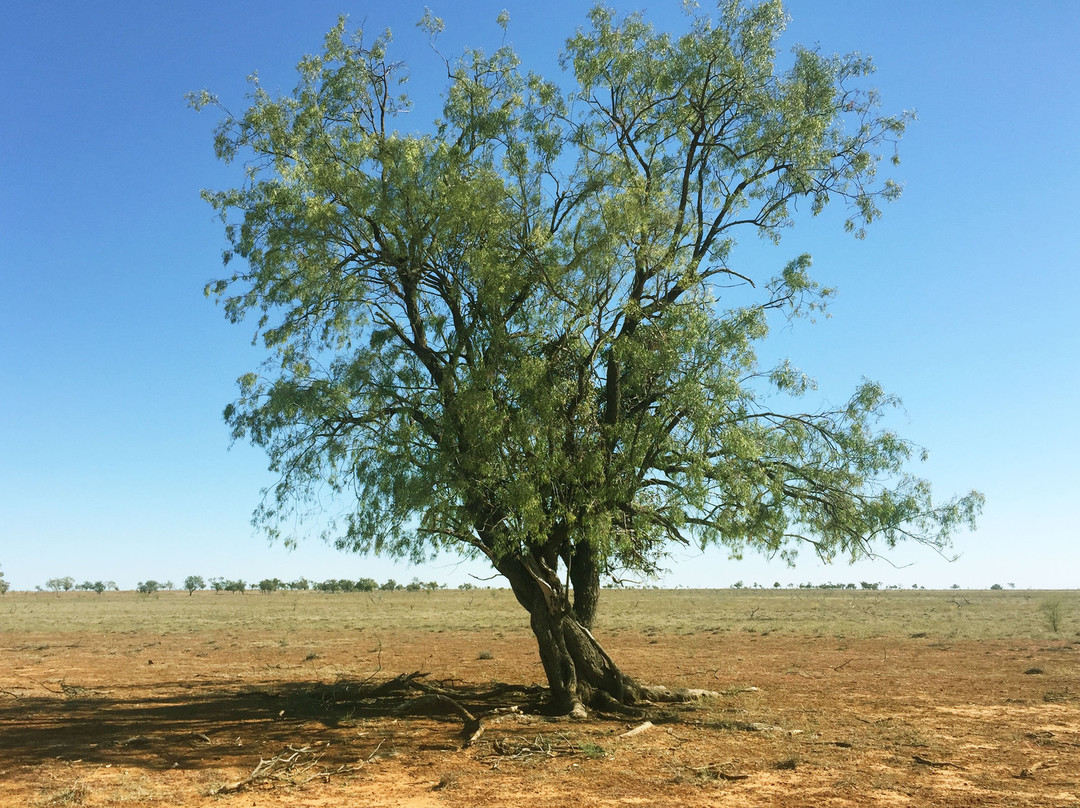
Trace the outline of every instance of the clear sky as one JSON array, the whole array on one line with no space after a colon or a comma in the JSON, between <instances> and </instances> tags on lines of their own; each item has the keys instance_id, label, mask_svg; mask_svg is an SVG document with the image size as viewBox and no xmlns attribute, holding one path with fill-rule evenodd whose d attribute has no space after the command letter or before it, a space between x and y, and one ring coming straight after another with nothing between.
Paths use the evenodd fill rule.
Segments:
<instances>
[{"instance_id":1,"label":"clear sky","mask_svg":"<svg viewBox=\"0 0 1080 808\"><path fill-rule=\"evenodd\" d=\"M457 585L484 570L446 557L420 569L339 553L312 540L293 551L271 546L248 523L262 487L271 482L261 452L230 442L220 411L235 395L234 379L258 364L249 326L229 326L201 287L219 274L224 235L198 191L240 183L239 169L220 166L212 155L213 113L188 110L183 93L208 87L237 112L253 70L270 91L291 89L298 57L317 50L340 12L372 32L393 28L396 54L414 68L410 91L429 106L442 88L437 63L415 26L425 2L367 3L353 0L157 3L51 1L13 5L0 28L0 452L0 569L15 589L31 589L56 576L116 581L123 589L147 579L182 581L185 576L422 579ZM861 243L843 234L834 217L797 225L777 249L746 243L743 259L772 269L809 250L818 280L840 289L831 317L778 334L770 348L818 378L822 395L841 402L864 375L905 399L899 430L932 452L919 469L944 497L976 487L989 498L978 532L958 536L954 564L920 548L903 549L888 562L823 568L808 559L795 569L753 557L735 563L719 552L676 551L662 584L680 586L872 580L899 585L1060 588L1080 587L1079 473L1080 340L1074 308L1080 296L1075 198L1080 184L1080 5L1070 0L870 3L859 0L791 0L787 44L818 44L823 51L872 53L886 110L917 109L919 118L901 144L902 165L893 172L906 191ZM447 22L440 49L501 44L496 14L508 7L511 40L529 68L553 75L561 43L585 19L585 2L426 2ZM653 0L646 11L663 28L681 26L680 2Z\"/></svg>"}]
</instances>

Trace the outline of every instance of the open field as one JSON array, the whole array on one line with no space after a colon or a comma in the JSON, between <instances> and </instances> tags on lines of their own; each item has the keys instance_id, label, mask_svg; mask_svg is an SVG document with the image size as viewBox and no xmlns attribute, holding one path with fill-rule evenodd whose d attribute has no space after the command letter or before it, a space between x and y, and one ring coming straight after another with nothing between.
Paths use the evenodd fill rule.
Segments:
<instances>
[{"instance_id":1,"label":"open field","mask_svg":"<svg viewBox=\"0 0 1080 808\"><path fill-rule=\"evenodd\" d=\"M633 718L552 719L535 713L543 676L525 614L502 589L473 591L365 593L164 593L152 598L129 593L10 593L0 598L0 805L445 806L497 805L848 806L1080 806L1080 592L755 590L604 592L597 637L628 672L649 683L717 690L721 696ZM524 711L490 717L475 744L462 748L460 718L435 711L418 690L384 686L401 673L426 672L418 683L451 695L475 713L516 704ZM1045 606L1057 602L1058 632L1052 630ZM654 726L621 738L648 717Z\"/></svg>"}]
</instances>

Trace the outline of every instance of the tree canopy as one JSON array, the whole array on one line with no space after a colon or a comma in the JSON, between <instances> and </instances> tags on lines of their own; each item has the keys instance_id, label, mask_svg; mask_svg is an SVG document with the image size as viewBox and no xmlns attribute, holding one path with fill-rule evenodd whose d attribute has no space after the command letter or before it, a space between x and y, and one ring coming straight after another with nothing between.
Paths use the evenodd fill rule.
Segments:
<instances>
[{"instance_id":1,"label":"tree canopy","mask_svg":"<svg viewBox=\"0 0 1080 808\"><path fill-rule=\"evenodd\" d=\"M444 549L489 559L529 611L556 702L573 710L600 693L625 703L641 696L590 635L602 576L655 573L671 543L756 550L791 560L802 546L826 560L860 558L910 539L943 551L957 528L972 525L982 501L977 493L936 504L928 483L907 471L915 447L879 422L896 400L868 381L839 406L805 411L798 402L814 383L787 363L763 368L754 350L776 319L799 317L823 308L831 292L811 278L809 255L797 255L771 278L754 277L734 261L735 239L752 235L778 241L803 205L811 215L842 204L848 229L858 238L900 187L877 173L912 116L881 114L869 58L798 48L780 67L775 49L786 19L781 3L723 3L715 15L692 16L681 36L657 31L642 17L596 6L562 52L565 85L524 71L510 46L447 58L443 114L427 128L410 128L406 66L390 57L390 37L351 33L344 18L327 36L323 53L302 59L296 89L274 98L254 80L247 110L233 116L207 92L192 96L194 106L216 105L224 112L214 140L219 158L244 165L243 185L204 194L225 221L228 276L206 286L234 323L253 315L269 358L260 371L242 376L240 398L224 410L234 436L263 447L279 479L255 515L272 536L294 537L283 528L331 491L343 512L324 521L326 536L345 549L419 559ZM442 24L429 14L423 22L434 40Z\"/></svg>"}]
</instances>

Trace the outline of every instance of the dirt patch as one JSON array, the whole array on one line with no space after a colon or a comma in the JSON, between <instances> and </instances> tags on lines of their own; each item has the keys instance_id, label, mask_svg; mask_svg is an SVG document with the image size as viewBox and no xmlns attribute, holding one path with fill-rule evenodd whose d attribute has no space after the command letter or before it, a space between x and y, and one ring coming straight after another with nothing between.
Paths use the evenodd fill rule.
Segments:
<instances>
[{"instance_id":1,"label":"dirt patch","mask_svg":"<svg viewBox=\"0 0 1080 808\"><path fill-rule=\"evenodd\" d=\"M294 632L287 638L245 628L180 634L61 632L0 634L0 805L47 805L472 806L476 805L887 806L1080 805L1080 647L1067 641L874 639L699 632L685 635L625 630L601 639L624 668L643 682L718 690L722 698L660 709L638 719L599 716L583 722L547 717L539 713L541 671L531 637L523 631ZM399 674L412 672L477 715L513 705L520 711L488 716L483 735L465 747L461 718L452 711L401 709L423 690L375 691ZM647 718L653 726L625 736Z\"/></svg>"}]
</instances>

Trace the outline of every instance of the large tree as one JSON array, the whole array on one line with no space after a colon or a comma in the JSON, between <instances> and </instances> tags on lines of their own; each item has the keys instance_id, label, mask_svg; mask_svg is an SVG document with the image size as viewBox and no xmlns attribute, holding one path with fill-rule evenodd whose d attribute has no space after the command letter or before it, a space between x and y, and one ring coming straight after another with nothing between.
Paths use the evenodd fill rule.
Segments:
<instances>
[{"instance_id":1,"label":"large tree","mask_svg":"<svg viewBox=\"0 0 1080 808\"><path fill-rule=\"evenodd\" d=\"M264 447L279 478L255 516L274 537L332 491L343 515L325 518L326 535L344 549L420 559L443 550L487 558L529 613L556 710L580 713L587 705L636 702L644 690L618 667L590 633L604 576L653 573L672 543L757 550L789 559L804 545L824 559L862 557L909 539L942 549L956 528L971 523L982 501L977 494L935 505L928 484L905 471L913 447L878 422L894 400L867 382L842 407L800 412L799 398L812 384L787 364L763 369L754 354L771 318L799 316L820 307L829 293L809 277L810 257L799 255L768 280L735 265L733 249L739 233L778 240L801 202L814 215L831 203L848 206L847 227L858 235L899 188L876 174L883 151L894 149L909 116L880 115L877 95L863 86L870 60L797 48L783 70L773 50L786 18L778 1L748 7L723 2L716 17L696 16L678 38L654 30L643 18L596 7L562 54L569 89L522 70L510 47L447 59L444 111L427 129L403 129L405 67L388 56L389 37L351 36L343 20L327 37L323 54L302 59L294 92L274 98L255 82L247 111L233 116L206 92L192 101L224 110L215 140L218 155L247 169L243 186L205 195L225 220L231 276L207 285L233 322L255 315L269 358L260 372L242 376L240 399L224 411L235 437ZM424 22L433 38L442 24L429 15Z\"/></svg>"}]
</instances>

